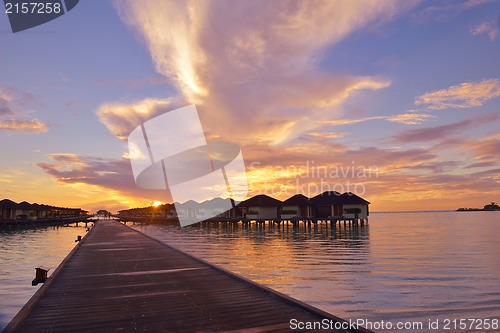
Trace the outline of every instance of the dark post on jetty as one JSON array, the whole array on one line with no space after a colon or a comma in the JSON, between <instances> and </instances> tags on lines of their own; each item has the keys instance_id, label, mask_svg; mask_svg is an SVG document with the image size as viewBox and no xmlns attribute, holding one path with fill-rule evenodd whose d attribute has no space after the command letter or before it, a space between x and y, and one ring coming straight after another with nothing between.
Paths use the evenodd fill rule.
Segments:
<instances>
[{"instance_id":1,"label":"dark post on jetty","mask_svg":"<svg viewBox=\"0 0 500 333\"><path fill-rule=\"evenodd\" d=\"M318 322L341 323L348 324L342 319L291 298L180 251L123 225L116 221L100 220L88 233L2 332L104 332L123 331L162 332L229 331L240 332L289 331L291 320L299 322ZM371 332L361 328L355 329L326 330L336 332Z\"/></svg>"},{"instance_id":2,"label":"dark post on jetty","mask_svg":"<svg viewBox=\"0 0 500 333\"><path fill-rule=\"evenodd\" d=\"M35 286L39 284L40 283L44 283L47 279L47 273L51 269L43 266L40 266L35 268L36 274L35 273L35 278L32 282L32 286Z\"/></svg>"}]
</instances>

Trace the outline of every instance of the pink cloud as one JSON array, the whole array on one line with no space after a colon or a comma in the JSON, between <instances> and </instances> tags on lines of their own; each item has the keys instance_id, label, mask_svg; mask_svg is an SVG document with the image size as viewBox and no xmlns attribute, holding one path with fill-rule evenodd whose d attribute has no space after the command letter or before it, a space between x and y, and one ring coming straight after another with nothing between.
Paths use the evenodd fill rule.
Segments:
<instances>
[{"instance_id":1,"label":"pink cloud","mask_svg":"<svg viewBox=\"0 0 500 333\"><path fill-rule=\"evenodd\" d=\"M136 1L116 2L116 7L124 20L137 31L148 47L158 72L168 78L177 87L186 103L197 105L205 131L224 136L238 142L252 141L256 137L269 143L285 143L320 126L314 120L329 119L338 112L340 105L356 91L383 89L390 84L389 80L375 76L337 75L320 71L318 67L324 51L353 33L368 28L372 30L412 9L417 1L398 1L340 2L322 1L298 2L285 0L278 2L269 1L233 2L228 1L206 2L185 1L179 2L149 1L143 4Z\"/></svg>"},{"instance_id":2,"label":"pink cloud","mask_svg":"<svg viewBox=\"0 0 500 333\"><path fill-rule=\"evenodd\" d=\"M0 118L10 117L7 119L0 119L0 131L21 133L28 134L37 134L46 132L48 129L48 125L37 119L26 119L28 114L31 113L30 106L35 103L36 98L31 93L16 89L5 87L0 87Z\"/></svg>"},{"instance_id":3,"label":"pink cloud","mask_svg":"<svg viewBox=\"0 0 500 333\"><path fill-rule=\"evenodd\" d=\"M480 24L471 29L470 33L474 36L478 35L487 34L491 41L493 41L496 39L500 32L500 15L499 15L496 20L487 21Z\"/></svg>"},{"instance_id":4,"label":"pink cloud","mask_svg":"<svg viewBox=\"0 0 500 333\"><path fill-rule=\"evenodd\" d=\"M473 140L469 140L461 145L462 148L473 152L475 159L480 162L485 163L492 162L497 163L500 159L500 136L496 135L492 135L481 139Z\"/></svg>"},{"instance_id":5,"label":"pink cloud","mask_svg":"<svg viewBox=\"0 0 500 333\"><path fill-rule=\"evenodd\" d=\"M496 113L491 113L478 116L478 117L464 120L450 124L431 127L407 130L406 130L395 135L392 138L394 142L403 143L420 142L440 140L448 138L448 137L461 132L471 127L477 126L500 119L500 114Z\"/></svg>"},{"instance_id":6,"label":"pink cloud","mask_svg":"<svg viewBox=\"0 0 500 333\"><path fill-rule=\"evenodd\" d=\"M49 156L52 161L51 163L43 162L35 164L41 168L44 172L53 177L61 184L79 184L79 183L99 186L107 190L116 191L123 195L135 198L143 198L147 201L154 200L170 201L170 193L166 190L162 191L158 190L146 190L138 187L135 183L130 164L129 159L109 159L71 154L53 154Z\"/></svg>"}]
</instances>

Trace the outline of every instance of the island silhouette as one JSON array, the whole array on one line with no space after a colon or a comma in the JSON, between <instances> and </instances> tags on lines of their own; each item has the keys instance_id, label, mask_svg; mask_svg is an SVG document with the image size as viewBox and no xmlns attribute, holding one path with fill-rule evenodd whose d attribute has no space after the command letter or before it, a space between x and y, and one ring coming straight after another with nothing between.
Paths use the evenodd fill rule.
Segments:
<instances>
[{"instance_id":1,"label":"island silhouette","mask_svg":"<svg viewBox=\"0 0 500 333\"><path fill-rule=\"evenodd\" d=\"M490 202L492 203L485 205L482 209L480 208L460 208L456 211L500 211L500 206L498 206L498 204L494 202Z\"/></svg>"}]
</instances>

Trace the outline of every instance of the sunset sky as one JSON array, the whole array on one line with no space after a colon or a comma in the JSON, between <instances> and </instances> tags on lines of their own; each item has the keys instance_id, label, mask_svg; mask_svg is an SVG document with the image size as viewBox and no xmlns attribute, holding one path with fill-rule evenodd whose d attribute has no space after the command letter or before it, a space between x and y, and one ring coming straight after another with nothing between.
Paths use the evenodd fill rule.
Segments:
<instances>
[{"instance_id":1,"label":"sunset sky","mask_svg":"<svg viewBox=\"0 0 500 333\"><path fill-rule=\"evenodd\" d=\"M298 192L312 197L323 190L352 191L372 202L371 211L431 210L481 206L500 199L500 0L417 1L382 0L356 1L118 1L85 0L59 19L23 32L12 34L6 14L0 13L0 198L82 208L92 211L145 206L155 201L170 202L167 191L139 189L134 181L128 157L127 136L140 123L170 110L195 103L207 140L224 140L241 145L251 195L265 193L283 200Z\"/></svg>"}]
</instances>

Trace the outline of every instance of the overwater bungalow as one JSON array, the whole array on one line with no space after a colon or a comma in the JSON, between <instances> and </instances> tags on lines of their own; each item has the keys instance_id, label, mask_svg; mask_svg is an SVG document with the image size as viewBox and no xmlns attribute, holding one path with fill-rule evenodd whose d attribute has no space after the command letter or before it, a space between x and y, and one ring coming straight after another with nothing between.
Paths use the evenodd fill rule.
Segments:
<instances>
[{"instance_id":1,"label":"overwater bungalow","mask_svg":"<svg viewBox=\"0 0 500 333\"><path fill-rule=\"evenodd\" d=\"M343 194L333 191L328 191L311 198L301 194L294 195L283 202L263 194L252 197L236 205L229 199L216 198L199 203L192 200L182 203L175 203L175 210L173 204L154 207L137 208L119 211L119 215L126 217L175 217L200 221L213 218L245 218L259 220L267 220L290 219L296 217L325 218L366 219L369 214L369 202L353 193L348 192Z\"/></svg>"},{"instance_id":2,"label":"overwater bungalow","mask_svg":"<svg viewBox=\"0 0 500 333\"><path fill-rule=\"evenodd\" d=\"M343 216L343 206L339 203L339 199L342 194L336 191L326 191L312 198L311 199L313 207L313 216L319 218L326 218L331 216L338 217Z\"/></svg>"},{"instance_id":3,"label":"overwater bungalow","mask_svg":"<svg viewBox=\"0 0 500 333\"><path fill-rule=\"evenodd\" d=\"M0 201L0 219L15 219L16 217L17 216L21 214L21 210L18 208L18 204L8 199L4 199Z\"/></svg>"},{"instance_id":4,"label":"overwater bungalow","mask_svg":"<svg viewBox=\"0 0 500 333\"><path fill-rule=\"evenodd\" d=\"M302 194L297 194L283 201L280 214L282 219L291 218L299 216L305 217L312 216L313 209L311 199Z\"/></svg>"},{"instance_id":5,"label":"overwater bungalow","mask_svg":"<svg viewBox=\"0 0 500 333\"><path fill-rule=\"evenodd\" d=\"M280 208L282 205L281 201L266 195L258 195L241 202L237 205L242 209L242 214L248 218L253 219L276 219L280 218Z\"/></svg>"},{"instance_id":6,"label":"overwater bungalow","mask_svg":"<svg viewBox=\"0 0 500 333\"><path fill-rule=\"evenodd\" d=\"M369 214L369 210L368 205L371 203L350 192L347 192L342 194L336 191L326 191L312 198L311 201L313 205L313 216L319 218L335 217L354 218L359 218L363 219L367 218Z\"/></svg>"},{"instance_id":7,"label":"overwater bungalow","mask_svg":"<svg viewBox=\"0 0 500 333\"><path fill-rule=\"evenodd\" d=\"M8 220L21 219L30 219L34 220L40 218L76 217L85 215L89 213L79 208L67 208L57 207L41 204L31 204L25 201L18 203L8 199L4 199L0 201L0 219Z\"/></svg>"}]
</instances>

